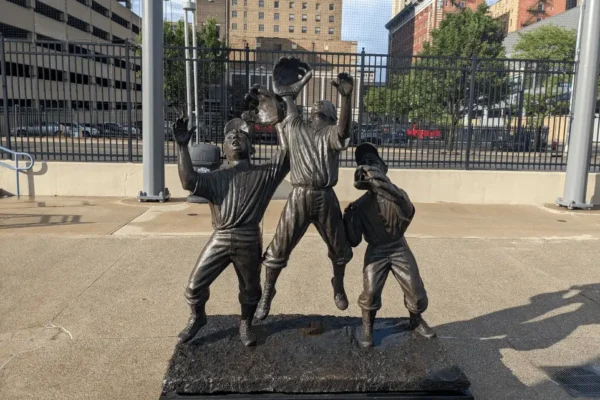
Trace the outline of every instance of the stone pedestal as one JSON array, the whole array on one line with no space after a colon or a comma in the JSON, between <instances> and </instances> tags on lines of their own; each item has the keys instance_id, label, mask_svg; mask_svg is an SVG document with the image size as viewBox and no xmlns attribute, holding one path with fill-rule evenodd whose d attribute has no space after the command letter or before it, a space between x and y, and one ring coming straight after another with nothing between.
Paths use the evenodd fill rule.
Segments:
<instances>
[{"instance_id":1,"label":"stone pedestal","mask_svg":"<svg viewBox=\"0 0 600 400\"><path fill-rule=\"evenodd\" d=\"M259 346L246 349L238 339L238 316L209 316L208 323L191 344L177 345L164 379L161 399L226 398L327 399L395 398L402 399L472 399L468 392L470 383L460 369L451 363L438 340L428 340L406 330L407 321L402 319L378 319L375 328L375 347L364 349L358 345L361 335L361 322L360 318L321 316L280 315L271 317L255 325Z\"/></svg>"}]
</instances>

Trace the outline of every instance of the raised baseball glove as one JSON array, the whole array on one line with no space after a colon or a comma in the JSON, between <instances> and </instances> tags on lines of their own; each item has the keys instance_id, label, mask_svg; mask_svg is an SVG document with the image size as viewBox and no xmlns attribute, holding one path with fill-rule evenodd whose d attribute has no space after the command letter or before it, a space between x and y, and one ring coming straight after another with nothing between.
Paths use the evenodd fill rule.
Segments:
<instances>
[{"instance_id":1,"label":"raised baseball glove","mask_svg":"<svg viewBox=\"0 0 600 400\"><path fill-rule=\"evenodd\" d=\"M305 85L312 77L312 69L308 64L295 57L281 57L276 63L273 70L273 89L275 93L280 96L297 96Z\"/></svg>"},{"instance_id":2,"label":"raised baseball glove","mask_svg":"<svg viewBox=\"0 0 600 400\"><path fill-rule=\"evenodd\" d=\"M254 85L244 98L246 111L242 115L242 119L250 123L254 123L262 125L273 125L282 121L285 115L285 109L282 98L269 91L265 87L258 85Z\"/></svg>"}]
</instances>

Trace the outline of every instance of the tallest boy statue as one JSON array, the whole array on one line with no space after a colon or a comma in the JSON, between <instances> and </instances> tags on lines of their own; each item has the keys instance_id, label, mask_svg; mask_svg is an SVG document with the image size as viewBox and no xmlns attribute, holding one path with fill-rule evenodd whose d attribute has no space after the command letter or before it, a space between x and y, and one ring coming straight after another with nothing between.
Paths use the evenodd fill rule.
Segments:
<instances>
[{"instance_id":1,"label":"tallest boy statue","mask_svg":"<svg viewBox=\"0 0 600 400\"><path fill-rule=\"evenodd\" d=\"M298 112L295 99L305 85L312 78L312 71L309 65L295 58L282 58L276 64L273 71L273 91L284 99L287 108L286 117L279 127L287 143L290 160L292 190L280 218L274 238L265 252L263 264L266 270L266 276L263 293L255 315L259 319L264 319L269 313L277 279L282 269L286 266L291 253L312 222L315 226L328 247L329 257L333 264L333 276L332 281L335 304L341 311L349 307L343 283L345 267L352 257L351 247L345 235L342 215L337 197L333 189L338 180L338 169L339 153L347 148L349 141L351 118L351 97L353 89L353 79L347 74L342 72L332 84L342 97L340 118L338 122L336 107L329 101L318 101L313 105L308 123Z\"/></svg>"}]
</instances>

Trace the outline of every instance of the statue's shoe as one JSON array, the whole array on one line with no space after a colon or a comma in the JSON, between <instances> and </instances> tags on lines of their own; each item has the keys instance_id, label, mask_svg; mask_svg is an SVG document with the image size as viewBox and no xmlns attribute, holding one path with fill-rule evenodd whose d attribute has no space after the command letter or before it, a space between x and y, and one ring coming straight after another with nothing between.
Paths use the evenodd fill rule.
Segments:
<instances>
[{"instance_id":1,"label":"statue's shoe","mask_svg":"<svg viewBox=\"0 0 600 400\"><path fill-rule=\"evenodd\" d=\"M240 339L243 345L247 347L256 345L257 340L252 328L251 321L247 320L241 320L239 328Z\"/></svg>"},{"instance_id":2,"label":"statue's shoe","mask_svg":"<svg viewBox=\"0 0 600 400\"><path fill-rule=\"evenodd\" d=\"M185 329L178 335L178 341L181 343L185 343L189 341L194 338L199 331L207 322L206 315L196 315L192 314Z\"/></svg>"},{"instance_id":3,"label":"statue's shoe","mask_svg":"<svg viewBox=\"0 0 600 400\"><path fill-rule=\"evenodd\" d=\"M336 283L336 279L335 277L331 279L331 283L333 287L334 291L334 301L337 308L343 311L347 309L349 304L343 285L343 282L341 285Z\"/></svg>"},{"instance_id":4,"label":"statue's shoe","mask_svg":"<svg viewBox=\"0 0 600 400\"><path fill-rule=\"evenodd\" d=\"M259 320L264 320L269 314L271 306L272 301L276 293L275 287L270 285L266 285L256 310L254 317Z\"/></svg>"}]
</instances>

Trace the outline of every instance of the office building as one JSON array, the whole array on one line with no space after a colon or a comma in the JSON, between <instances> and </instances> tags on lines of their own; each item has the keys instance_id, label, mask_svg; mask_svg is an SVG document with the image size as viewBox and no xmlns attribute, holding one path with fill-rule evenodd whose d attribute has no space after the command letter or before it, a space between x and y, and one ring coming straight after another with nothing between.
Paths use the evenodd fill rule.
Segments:
<instances>
[{"instance_id":1,"label":"office building","mask_svg":"<svg viewBox=\"0 0 600 400\"><path fill-rule=\"evenodd\" d=\"M493 17L501 22L505 34L521 30L521 29L550 17L557 15L576 7L581 3L581 0L501 0L490 6L489 12Z\"/></svg>"}]
</instances>

